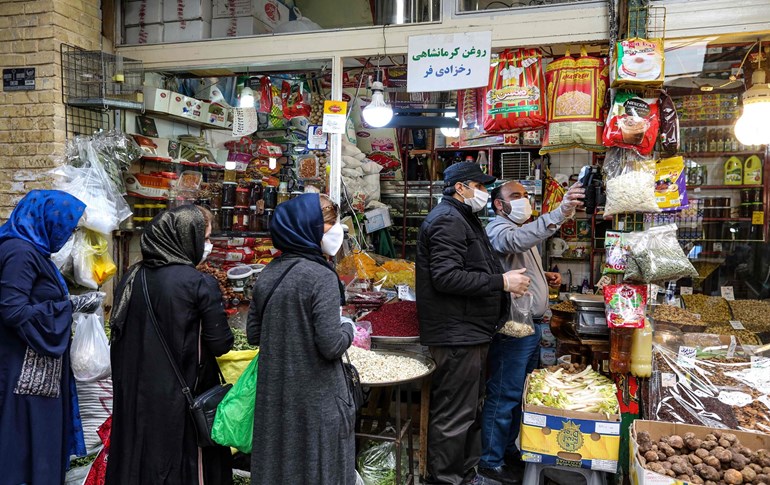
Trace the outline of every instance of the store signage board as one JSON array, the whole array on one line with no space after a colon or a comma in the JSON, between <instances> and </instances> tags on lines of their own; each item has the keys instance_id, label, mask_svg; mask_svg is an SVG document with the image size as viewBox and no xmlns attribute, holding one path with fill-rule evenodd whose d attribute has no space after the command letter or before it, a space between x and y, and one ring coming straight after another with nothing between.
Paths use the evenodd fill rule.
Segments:
<instances>
[{"instance_id":1,"label":"store signage board","mask_svg":"<svg viewBox=\"0 0 770 485\"><path fill-rule=\"evenodd\" d=\"M408 43L407 92L417 92L448 91L486 86L488 82L491 54L491 31L435 35L409 36Z\"/></svg>"},{"instance_id":2,"label":"store signage board","mask_svg":"<svg viewBox=\"0 0 770 485\"><path fill-rule=\"evenodd\" d=\"M346 134L347 102L343 101L336 101L326 100L324 102L324 106L322 130L325 133Z\"/></svg>"},{"instance_id":3,"label":"store signage board","mask_svg":"<svg viewBox=\"0 0 770 485\"><path fill-rule=\"evenodd\" d=\"M14 91L35 90L36 84L36 67L22 67L20 68L13 68L3 69L3 91Z\"/></svg>"}]
</instances>

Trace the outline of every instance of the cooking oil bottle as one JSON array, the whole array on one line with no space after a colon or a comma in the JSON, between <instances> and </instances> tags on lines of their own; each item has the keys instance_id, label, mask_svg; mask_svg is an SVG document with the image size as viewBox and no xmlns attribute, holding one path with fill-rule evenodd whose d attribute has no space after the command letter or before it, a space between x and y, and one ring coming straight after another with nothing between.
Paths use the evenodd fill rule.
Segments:
<instances>
[{"instance_id":1,"label":"cooking oil bottle","mask_svg":"<svg viewBox=\"0 0 770 485\"><path fill-rule=\"evenodd\" d=\"M649 319L645 318L645 322L644 327L635 329L632 338L631 353L630 370L631 374L637 377L650 377L652 366L652 328Z\"/></svg>"},{"instance_id":2,"label":"cooking oil bottle","mask_svg":"<svg viewBox=\"0 0 770 485\"><path fill-rule=\"evenodd\" d=\"M757 155L752 155L745 160L744 167L743 185L762 185L762 163L760 159Z\"/></svg>"},{"instance_id":3,"label":"cooking oil bottle","mask_svg":"<svg viewBox=\"0 0 770 485\"><path fill-rule=\"evenodd\" d=\"M725 185L741 185L743 182L743 165L741 160L735 156L731 156L724 164L724 181Z\"/></svg>"}]
</instances>

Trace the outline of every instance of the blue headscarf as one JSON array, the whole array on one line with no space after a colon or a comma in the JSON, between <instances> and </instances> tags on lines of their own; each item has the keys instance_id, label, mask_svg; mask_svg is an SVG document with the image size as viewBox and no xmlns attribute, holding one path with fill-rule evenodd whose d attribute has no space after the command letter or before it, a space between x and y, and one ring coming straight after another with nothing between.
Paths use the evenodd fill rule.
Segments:
<instances>
[{"instance_id":1,"label":"blue headscarf","mask_svg":"<svg viewBox=\"0 0 770 485\"><path fill-rule=\"evenodd\" d=\"M58 190L33 190L28 193L17 205L4 225L0 227L0 243L10 239L20 239L32 244L37 251L49 260L65 292L67 292L66 283L50 257L52 253L58 252L72 235L78 223L84 212L86 205L74 196Z\"/></svg>"},{"instance_id":2,"label":"blue headscarf","mask_svg":"<svg viewBox=\"0 0 770 485\"><path fill-rule=\"evenodd\" d=\"M273 245L287 257L299 257L313 261L336 273L334 269L324 258L321 248L321 242L324 232L324 223L319 194L307 193L296 197L277 206L272 220L270 224L270 229ZM341 304L344 305L344 288L340 281L340 290Z\"/></svg>"}]
</instances>

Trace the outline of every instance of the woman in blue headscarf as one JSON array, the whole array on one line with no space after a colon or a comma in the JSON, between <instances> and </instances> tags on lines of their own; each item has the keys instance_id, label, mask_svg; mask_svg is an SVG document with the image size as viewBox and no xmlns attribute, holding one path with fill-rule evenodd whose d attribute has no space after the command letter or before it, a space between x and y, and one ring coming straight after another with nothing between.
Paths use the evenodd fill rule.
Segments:
<instances>
[{"instance_id":1,"label":"woman in blue headscarf","mask_svg":"<svg viewBox=\"0 0 770 485\"><path fill-rule=\"evenodd\" d=\"M343 237L337 208L328 197L315 194L306 194L278 205L270 228L274 245L283 255L269 264L260 275L255 287L247 324L248 342L260 347L254 427L254 447L251 460L251 485L297 484L350 485L355 484L354 439L354 409L352 397L345 379L341 358L353 341L353 327L340 321L340 306L344 295L338 276L323 256L339 252Z\"/></svg>"},{"instance_id":2,"label":"woman in blue headscarf","mask_svg":"<svg viewBox=\"0 0 770 485\"><path fill-rule=\"evenodd\" d=\"M22 199L0 230L0 431L0 482L11 484L58 485L63 483L70 454L84 455L85 448L77 410L77 401L69 357L73 311L94 311L99 301L90 296L68 298L67 285L49 256L61 249L74 232L86 206L75 197L60 191L33 190Z\"/></svg>"}]
</instances>

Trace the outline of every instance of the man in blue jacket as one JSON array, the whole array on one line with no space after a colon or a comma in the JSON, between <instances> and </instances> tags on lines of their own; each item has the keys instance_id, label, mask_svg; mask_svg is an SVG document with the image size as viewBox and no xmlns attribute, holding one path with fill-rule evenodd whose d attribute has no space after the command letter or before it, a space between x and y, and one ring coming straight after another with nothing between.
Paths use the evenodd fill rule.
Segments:
<instances>
[{"instance_id":1,"label":"man in blue jacket","mask_svg":"<svg viewBox=\"0 0 770 485\"><path fill-rule=\"evenodd\" d=\"M529 284L529 278L523 275L524 269L504 272L476 213L486 208L489 197L486 186L496 179L483 173L476 163L462 162L449 166L444 173L444 196L440 204L433 209L422 225L418 239L416 270L417 307L422 345L428 346L437 366L432 379L428 437L427 484L450 484L499 485L498 481L484 480L475 470L481 454L481 410L488 348L493 336L508 316L510 301L507 293L524 294Z\"/></svg>"}]
</instances>

